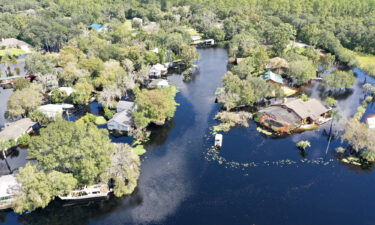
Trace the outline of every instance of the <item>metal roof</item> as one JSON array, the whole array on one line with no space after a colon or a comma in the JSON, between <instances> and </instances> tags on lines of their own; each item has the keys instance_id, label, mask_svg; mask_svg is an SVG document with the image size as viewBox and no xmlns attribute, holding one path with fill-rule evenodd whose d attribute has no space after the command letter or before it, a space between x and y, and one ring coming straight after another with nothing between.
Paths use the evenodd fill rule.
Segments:
<instances>
[{"instance_id":1,"label":"metal roof","mask_svg":"<svg viewBox=\"0 0 375 225\"><path fill-rule=\"evenodd\" d=\"M30 128L36 124L35 122L28 118L24 118L24 119L19 120L8 124L0 133L0 140L13 140L18 138L27 132Z\"/></svg>"},{"instance_id":2,"label":"metal roof","mask_svg":"<svg viewBox=\"0 0 375 225\"><path fill-rule=\"evenodd\" d=\"M283 79L281 75L271 72L273 71L269 71L265 73L266 74L261 75L261 78L267 81L269 80L273 81L277 83L283 84Z\"/></svg>"},{"instance_id":3,"label":"metal roof","mask_svg":"<svg viewBox=\"0 0 375 225\"><path fill-rule=\"evenodd\" d=\"M323 114L329 111L322 103L315 99L309 99L308 101L304 101L300 99L295 99L291 100L281 104L289 109L293 110L301 119L305 119L310 117L311 119L316 120Z\"/></svg>"}]
</instances>

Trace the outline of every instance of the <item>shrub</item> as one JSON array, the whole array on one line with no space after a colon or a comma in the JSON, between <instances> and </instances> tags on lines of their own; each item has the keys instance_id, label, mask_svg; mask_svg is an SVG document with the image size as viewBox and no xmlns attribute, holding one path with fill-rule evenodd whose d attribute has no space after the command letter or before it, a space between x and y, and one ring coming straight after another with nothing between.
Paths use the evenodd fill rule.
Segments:
<instances>
[{"instance_id":1,"label":"shrub","mask_svg":"<svg viewBox=\"0 0 375 225\"><path fill-rule=\"evenodd\" d=\"M309 141L305 140L306 141L299 141L296 145L297 148L301 150L305 150L306 148L311 147L311 143Z\"/></svg>"}]
</instances>

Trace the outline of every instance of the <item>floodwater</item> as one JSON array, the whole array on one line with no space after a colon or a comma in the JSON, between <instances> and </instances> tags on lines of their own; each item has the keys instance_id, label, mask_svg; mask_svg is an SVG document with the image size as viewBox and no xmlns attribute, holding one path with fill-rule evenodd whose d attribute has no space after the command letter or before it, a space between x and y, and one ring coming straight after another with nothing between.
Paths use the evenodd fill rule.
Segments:
<instances>
[{"instance_id":1,"label":"floodwater","mask_svg":"<svg viewBox=\"0 0 375 225\"><path fill-rule=\"evenodd\" d=\"M329 124L317 130L275 139L267 137L256 131L256 125L252 122L249 128L236 127L224 135L222 150L210 151L213 140L209 128L217 123L212 119L220 107L214 103L214 93L216 88L221 85L221 79L227 69L228 56L224 48L198 50L202 57L198 62L200 73L191 82L182 82L182 76L174 75L168 78L180 89L176 99L179 104L175 117L162 128L155 128L151 141L147 146L148 152L144 155L139 186L133 195L119 199L115 198L105 201L100 201L65 207L60 201L55 201L45 209L19 216L11 212L0 213L0 224L14 225L18 224L31 225L48 224L91 225L154 224L187 224L225 225L232 224L272 224L305 225L328 224L332 225L375 224L375 215L372 210L375 206L373 191L375 187L375 174L370 170L363 170L340 162L336 159L334 149L342 144L339 139L333 139L328 146L328 136ZM342 97L338 106L345 116L353 115L363 96L361 86L364 81L375 83L373 79L358 71L358 82L351 92ZM301 140L309 140L313 146L304 155L294 145ZM319 93L319 84L314 84L311 89L313 97L322 97ZM375 108L371 104L365 115L375 113ZM117 140L130 141L126 138Z\"/></svg>"}]
</instances>

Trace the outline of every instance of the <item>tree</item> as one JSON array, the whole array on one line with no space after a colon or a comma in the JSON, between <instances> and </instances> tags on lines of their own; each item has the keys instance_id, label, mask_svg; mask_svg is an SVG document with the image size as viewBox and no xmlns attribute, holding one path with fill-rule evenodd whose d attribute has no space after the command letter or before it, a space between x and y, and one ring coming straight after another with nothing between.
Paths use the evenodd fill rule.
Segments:
<instances>
[{"instance_id":1,"label":"tree","mask_svg":"<svg viewBox=\"0 0 375 225\"><path fill-rule=\"evenodd\" d=\"M312 62L308 60L296 60L298 61L293 61L289 63L288 74L291 77L296 79L297 81L297 85L301 85L306 83L312 79L316 77L316 68Z\"/></svg>"},{"instance_id":2,"label":"tree","mask_svg":"<svg viewBox=\"0 0 375 225\"><path fill-rule=\"evenodd\" d=\"M136 91L136 98L137 110L133 114L136 125L138 128L142 128L146 127L149 123L153 122L160 123L164 123L165 120L173 117L176 110L176 106L178 105L175 101L175 97L177 90L175 86L170 86L164 89L160 89L148 90L144 89Z\"/></svg>"},{"instance_id":3,"label":"tree","mask_svg":"<svg viewBox=\"0 0 375 225\"><path fill-rule=\"evenodd\" d=\"M36 85L29 86L31 87L15 91L10 97L7 106L7 115L10 117L16 117L29 115L27 114L42 104L43 97L42 94L41 89L36 86Z\"/></svg>"},{"instance_id":4,"label":"tree","mask_svg":"<svg viewBox=\"0 0 375 225\"><path fill-rule=\"evenodd\" d=\"M103 90L99 95L98 98L98 102L104 106L110 108L115 108L119 99L122 97L123 93L120 88L119 89L116 85L112 85L110 86L106 86Z\"/></svg>"},{"instance_id":5,"label":"tree","mask_svg":"<svg viewBox=\"0 0 375 225\"><path fill-rule=\"evenodd\" d=\"M110 154L113 152L114 148L108 136L108 131L98 128L92 124L82 123L75 123L62 120L57 121L49 124L47 127L40 130L40 136L36 136L31 139L29 150L29 157L37 160L38 164L46 171L55 170L64 173L71 173L77 179L79 184L84 185L94 184L99 181L99 176L105 172L110 162Z\"/></svg>"},{"instance_id":6,"label":"tree","mask_svg":"<svg viewBox=\"0 0 375 225\"><path fill-rule=\"evenodd\" d=\"M45 75L54 73L54 70L57 62L56 61L52 56L48 55L44 55L40 53L35 53L26 58L25 63L25 68L29 73L34 74L39 76L43 76Z\"/></svg>"},{"instance_id":7,"label":"tree","mask_svg":"<svg viewBox=\"0 0 375 225\"><path fill-rule=\"evenodd\" d=\"M330 75L325 76L323 79L324 86L330 91L340 90L349 88L353 86L355 84L356 80L352 73L351 73L344 71L340 71L336 70Z\"/></svg>"},{"instance_id":8,"label":"tree","mask_svg":"<svg viewBox=\"0 0 375 225\"><path fill-rule=\"evenodd\" d=\"M111 155L111 163L106 172L103 176L103 180L108 181L106 180L114 179L114 192L115 196L120 197L124 195L131 194L137 186L137 182L140 175L140 160L139 156L135 153L134 149L127 144L116 144L115 151Z\"/></svg>"},{"instance_id":9,"label":"tree","mask_svg":"<svg viewBox=\"0 0 375 225\"><path fill-rule=\"evenodd\" d=\"M375 149L375 141L373 137L375 136L375 131L369 129L366 124L362 123L355 119L351 119L347 121L345 128L345 132L342 137L342 140L346 140L352 147L355 151L359 152L360 150L367 149Z\"/></svg>"},{"instance_id":10,"label":"tree","mask_svg":"<svg viewBox=\"0 0 375 225\"><path fill-rule=\"evenodd\" d=\"M91 95L94 90L94 88L91 84L85 80L82 80L74 85L73 87L76 91L72 93L69 97L71 100L73 104L85 105L89 102Z\"/></svg>"},{"instance_id":11,"label":"tree","mask_svg":"<svg viewBox=\"0 0 375 225\"><path fill-rule=\"evenodd\" d=\"M251 56L253 52L255 52L260 46L259 42L258 41L252 34L248 33L241 33L234 36L232 41L230 42L229 51L229 52L232 57L241 57L239 58L247 57Z\"/></svg>"},{"instance_id":12,"label":"tree","mask_svg":"<svg viewBox=\"0 0 375 225\"><path fill-rule=\"evenodd\" d=\"M73 62L68 62L70 63L67 63L59 77L61 82L62 83L66 86L70 86L75 84L79 79L88 78L90 74L89 73L88 71L83 69L79 69L77 64Z\"/></svg>"},{"instance_id":13,"label":"tree","mask_svg":"<svg viewBox=\"0 0 375 225\"><path fill-rule=\"evenodd\" d=\"M54 88L50 93L50 98L53 103L62 103L66 101L68 97L66 92L58 89L59 88Z\"/></svg>"},{"instance_id":14,"label":"tree","mask_svg":"<svg viewBox=\"0 0 375 225\"><path fill-rule=\"evenodd\" d=\"M17 180L21 185L20 189L16 192L15 196L15 200L13 206L14 211L18 213L29 212L33 211L38 208L43 208L58 195L66 194L74 188L75 188L77 184L77 180L73 178L72 174L65 174L57 171L45 172L38 169L36 165L27 164L24 168L21 168L19 173L16 177Z\"/></svg>"},{"instance_id":15,"label":"tree","mask_svg":"<svg viewBox=\"0 0 375 225\"><path fill-rule=\"evenodd\" d=\"M309 141L305 140L306 141L299 141L296 145L297 148L304 151L305 150L307 149L305 148L311 147L311 143Z\"/></svg>"},{"instance_id":16,"label":"tree","mask_svg":"<svg viewBox=\"0 0 375 225\"><path fill-rule=\"evenodd\" d=\"M30 81L26 79L22 78L20 78L21 79L17 79L16 81L14 81L13 86L14 90L17 90L15 91L20 90L26 88L28 88L30 85Z\"/></svg>"}]
</instances>

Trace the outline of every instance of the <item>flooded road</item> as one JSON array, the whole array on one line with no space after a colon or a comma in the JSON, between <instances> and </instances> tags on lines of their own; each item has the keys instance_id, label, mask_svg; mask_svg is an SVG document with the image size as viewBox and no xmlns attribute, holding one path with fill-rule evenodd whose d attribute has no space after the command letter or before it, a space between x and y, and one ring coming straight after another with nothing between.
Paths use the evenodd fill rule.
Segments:
<instances>
[{"instance_id":1,"label":"flooded road","mask_svg":"<svg viewBox=\"0 0 375 225\"><path fill-rule=\"evenodd\" d=\"M180 88L176 99L179 104L174 119L162 128L156 128L153 133L151 142L146 146L148 150L143 159L139 186L134 194L120 199L113 198L109 200L64 207L60 201L55 201L45 209L19 216L11 212L0 213L0 224L14 225L61 224L77 225L96 224L161 224L166 225L187 224L225 225L230 224L282 224L303 225L329 224L334 225L375 224L375 216L373 210L375 203L372 191L375 187L375 174L371 171L363 171L355 167L344 164L336 160L334 149L342 144L339 139L333 139L328 147L327 125L317 130L282 138L272 139L256 131L256 125L252 122L249 128L236 127L224 135L223 148L217 152L210 151L213 140L209 128L217 123L212 119L220 107L214 103L214 93L227 69L228 56L224 48L198 50L202 57L198 62L200 73L190 82L182 82L182 76L174 75L169 77L169 81ZM361 84L366 76L358 70L358 82L350 95L340 100L339 107L346 115L353 115L363 96ZM301 140L309 140L313 146L301 155L294 145ZM367 114L374 113L375 109L370 105ZM319 96L317 92L319 88L314 88L313 95ZM115 141L130 141L126 138ZM374 80L367 76L367 82Z\"/></svg>"}]
</instances>

